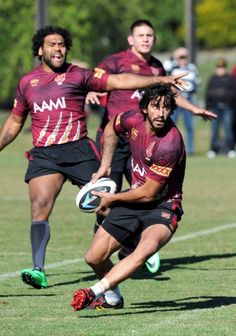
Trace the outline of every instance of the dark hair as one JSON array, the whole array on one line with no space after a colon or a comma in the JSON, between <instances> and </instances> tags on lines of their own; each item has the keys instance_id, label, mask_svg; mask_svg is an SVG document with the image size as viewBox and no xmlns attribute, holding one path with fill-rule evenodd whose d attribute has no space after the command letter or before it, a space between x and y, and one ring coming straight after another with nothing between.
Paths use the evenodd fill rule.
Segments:
<instances>
[{"instance_id":1,"label":"dark hair","mask_svg":"<svg viewBox=\"0 0 236 336\"><path fill-rule=\"evenodd\" d=\"M154 32L155 30L155 29L151 22L149 20L143 19L139 19L135 21L134 21L130 27L130 33L132 34L135 27L143 26L144 25L148 26L153 29Z\"/></svg>"},{"instance_id":2,"label":"dark hair","mask_svg":"<svg viewBox=\"0 0 236 336\"><path fill-rule=\"evenodd\" d=\"M49 25L51 26L46 26L42 28L39 29L35 34L32 39L32 52L33 56L38 56L38 54L39 48L43 46L44 42L44 38L49 35L57 34L62 36L64 40L67 51L68 49L69 51L72 45L72 39L69 31L65 29L58 26L53 26ZM39 56L39 59L41 59L41 56Z\"/></svg>"},{"instance_id":3,"label":"dark hair","mask_svg":"<svg viewBox=\"0 0 236 336\"><path fill-rule=\"evenodd\" d=\"M152 101L154 105L158 106L162 97L166 97L164 99L164 106L171 110L172 113L175 110L176 106L176 102L175 98L177 94L177 90L172 86L168 85L164 85L156 84L148 87L144 89L143 94L143 95L139 104L141 110L143 110L147 108L150 102L151 101Z\"/></svg>"}]
</instances>

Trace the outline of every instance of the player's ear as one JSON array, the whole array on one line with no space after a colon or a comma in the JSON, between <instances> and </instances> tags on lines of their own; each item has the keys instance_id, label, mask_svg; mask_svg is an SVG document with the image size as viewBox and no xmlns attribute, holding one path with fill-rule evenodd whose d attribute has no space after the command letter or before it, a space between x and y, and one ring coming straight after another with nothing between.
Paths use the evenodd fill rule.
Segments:
<instances>
[{"instance_id":1,"label":"player's ear","mask_svg":"<svg viewBox=\"0 0 236 336\"><path fill-rule=\"evenodd\" d=\"M38 56L42 56L43 54L42 47L40 47L38 51Z\"/></svg>"},{"instance_id":2,"label":"player's ear","mask_svg":"<svg viewBox=\"0 0 236 336\"><path fill-rule=\"evenodd\" d=\"M132 35L128 35L127 39L130 46L133 46L133 36Z\"/></svg>"},{"instance_id":3,"label":"player's ear","mask_svg":"<svg viewBox=\"0 0 236 336\"><path fill-rule=\"evenodd\" d=\"M147 109L146 108L141 111L145 114L147 114Z\"/></svg>"}]
</instances>

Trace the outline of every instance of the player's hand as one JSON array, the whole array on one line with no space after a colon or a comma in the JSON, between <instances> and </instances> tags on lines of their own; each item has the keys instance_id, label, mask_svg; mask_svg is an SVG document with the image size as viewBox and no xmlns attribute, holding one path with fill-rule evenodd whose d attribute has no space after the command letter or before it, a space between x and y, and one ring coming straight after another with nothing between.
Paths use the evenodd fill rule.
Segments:
<instances>
[{"instance_id":1,"label":"player's hand","mask_svg":"<svg viewBox=\"0 0 236 336\"><path fill-rule=\"evenodd\" d=\"M167 84L175 86L178 89L184 90L187 89L188 85L188 83L181 77L184 77L190 73L188 72L184 72L184 73L176 75L164 76L163 79L163 84Z\"/></svg>"},{"instance_id":2,"label":"player's hand","mask_svg":"<svg viewBox=\"0 0 236 336\"><path fill-rule=\"evenodd\" d=\"M108 93L104 92L103 93L91 91L89 91L85 99L85 103L88 104L95 104L100 105L100 97L104 96Z\"/></svg>"},{"instance_id":3,"label":"player's hand","mask_svg":"<svg viewBox=\"0 0 236 336\"><path fill-rule=\"evenodd\" d=\"M95 173L92 174L92 177L91 182L94 183L100 178L104 177L108 177L109 176L111 171L111 167L100 166L99 170Z\"/></svg>"},{"instance_id":4,"label":"player's hand","mask_svg":"<svg viewBox=\"0 0 236 336\"><path fill-rule=\"evenodd\" d=\"M215 113L200 107L196 106L195 106L192 111L194 115L199 116L200 116L205 120L213 120L217 118L217 115Z\"/></svg>"},{"instance_id":5,"label":"player's hand","mask_svg":"<svg viewBox=\"0 0 236 336\"><path fill-rule=\"evenodd\" d=\"M94 191L91 193L96 196L100 197L100 201L101 200L99 205L96 209L95 211L97 215L98 214L104 216L106 216L110 210L110 206L112 202L112 194L104 192L100 192Z\"/></svg>"}]
</instances>

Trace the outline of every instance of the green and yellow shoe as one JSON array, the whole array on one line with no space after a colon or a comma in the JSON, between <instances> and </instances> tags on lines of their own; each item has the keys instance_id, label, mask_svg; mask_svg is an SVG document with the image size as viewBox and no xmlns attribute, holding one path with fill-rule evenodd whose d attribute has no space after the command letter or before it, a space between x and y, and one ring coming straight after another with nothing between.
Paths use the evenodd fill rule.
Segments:
<instances>
[{"instance_id":1,"label":"green and yellow shoe","mask_svg":"<svg viewBox=\"0 0 236 336\"><path fill-rule=\"evenodd\" d=\"M44 272L34 269L33 270L29 269L25 269L20 272L21 273L21 277L24 283L25 283L37 289L47 288L48 286L47 280Z\"/></svg>"},{"instance_id":2,"label":"green and yellow shoe","mask_svg":"<svg viewBox=\"0 0 236 336\"><path fill-rule=\"evenodd\" d=\"M159 270L160 264L160 257L158 252L157 252L151 256L147 261L145 264L149 272L154 273L155 273Z\"/></svg>"}]
</instances>

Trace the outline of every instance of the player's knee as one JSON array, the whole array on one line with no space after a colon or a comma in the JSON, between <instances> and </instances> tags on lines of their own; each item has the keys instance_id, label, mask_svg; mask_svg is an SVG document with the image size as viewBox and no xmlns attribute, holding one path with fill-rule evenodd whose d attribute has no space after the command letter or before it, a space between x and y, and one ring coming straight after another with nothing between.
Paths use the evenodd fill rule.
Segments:
<instances>
[{"instance_id":1,"label":"player's knee","mask_svg":"<svg viewBox=\"0 0 236 336\"><path fill-rule=\"evenodd\" d=\"M100 253L100 254L96 251L92 250L94 249L90 249L85 253L84 258L87 264L92 267L98 265L105 260L106 260L107 256Z\"/></svg>"}]
</instances>

